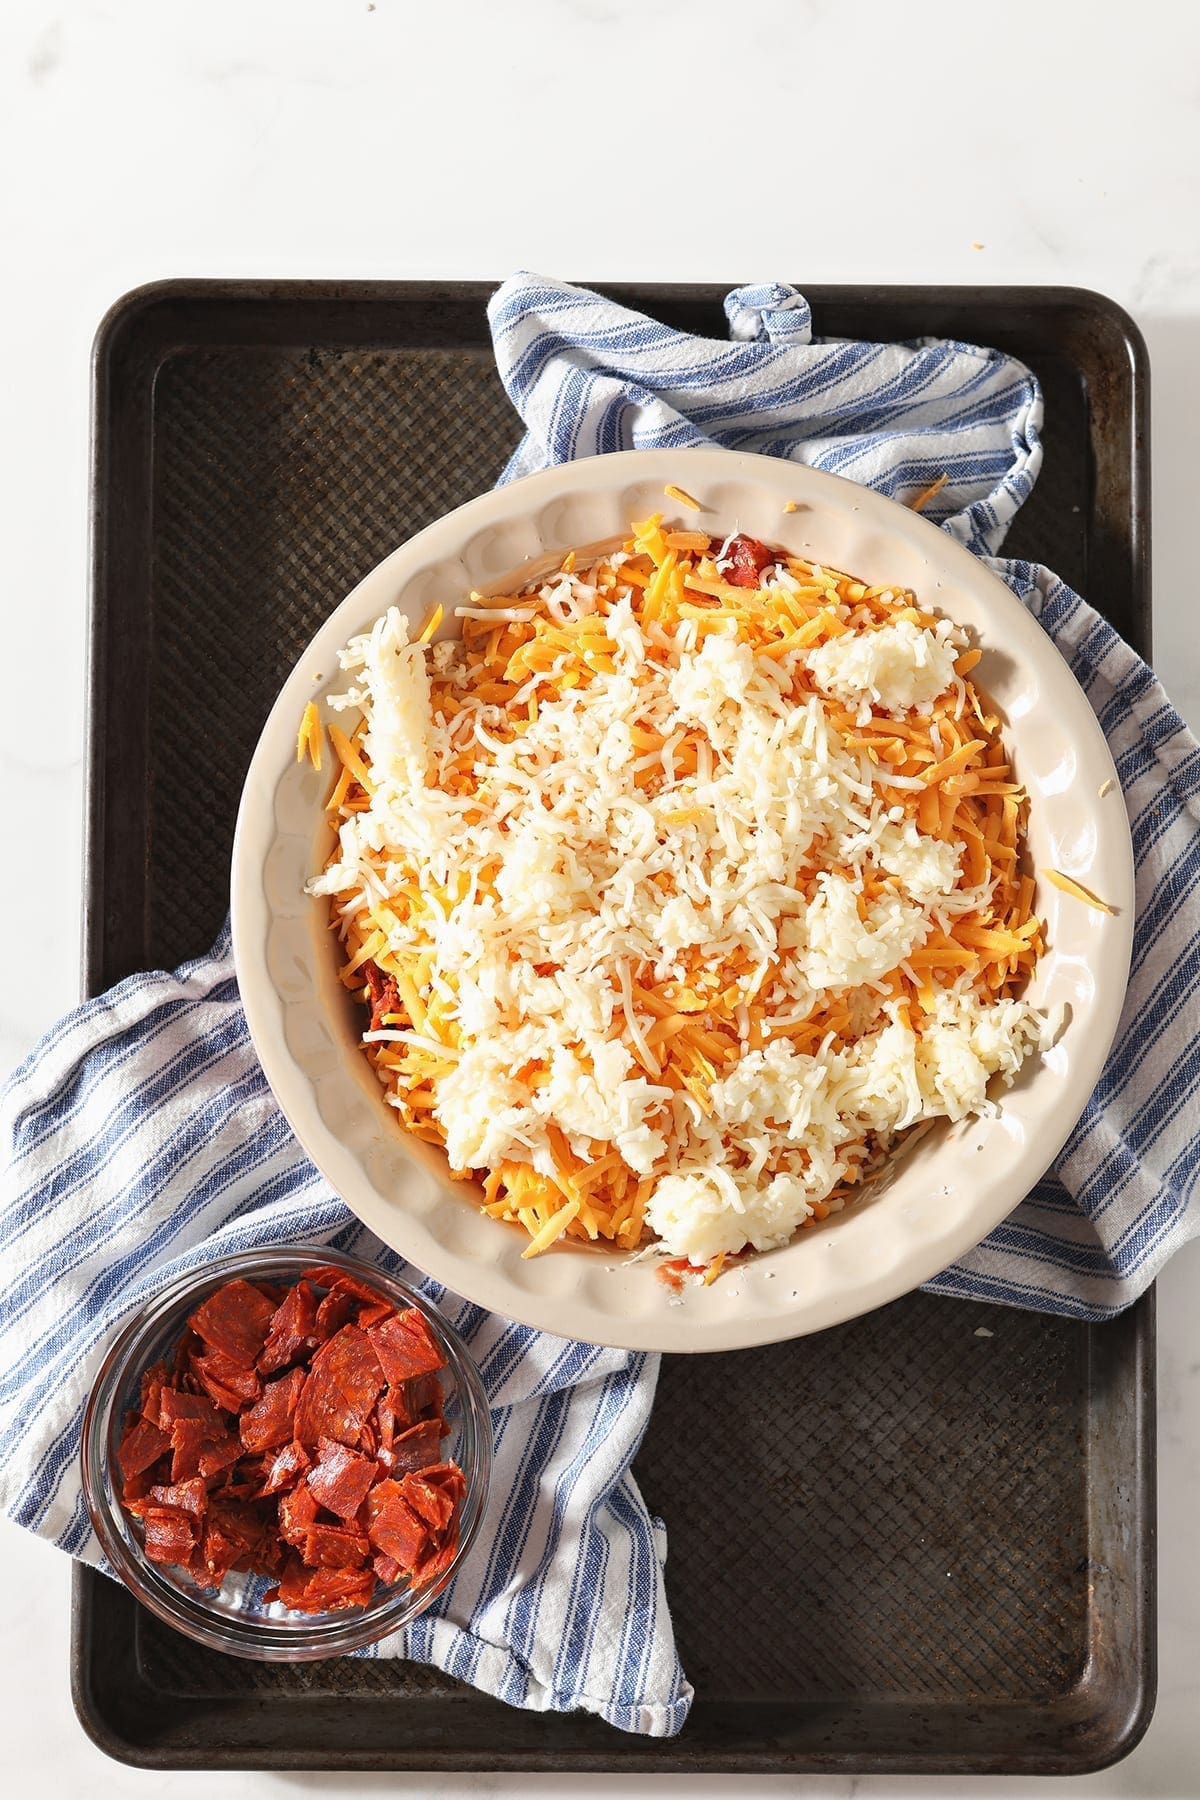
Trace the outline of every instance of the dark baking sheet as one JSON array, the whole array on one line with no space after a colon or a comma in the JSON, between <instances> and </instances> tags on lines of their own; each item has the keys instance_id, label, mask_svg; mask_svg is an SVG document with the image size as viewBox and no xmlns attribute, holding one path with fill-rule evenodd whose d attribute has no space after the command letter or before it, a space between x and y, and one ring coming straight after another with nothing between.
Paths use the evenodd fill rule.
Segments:
<instances>
[{"instance_id":1,"label":"dark baking sheet","mask_svg":"<svg viewBox=\"0 0 1200 1800\"><path fill-rule=\"evenodd\" d=\"M1154 1699L1153 1296L1100 1327L917 1295L822 1335L766 1349L707 1358L668 1358L637 1472L648 1502L669 1524L668 1584L682 1657L699 1695L682 1737L664 1744L623 1735L590 1717L523 1714L415 1665L354 1661L262 1667L203 1650L158 1623L112 1582L77 1570L73 1651L74 1698L83 1725L109 1754L143 1766L463 1770L1084 1772L1127 1754L1148 1724ZM207 947L226 909L230 843L242 774L274 693L314 629L356 581L400 540L493 482L519 432L489 356L482 284L185 283L164 284L126 297L101 326L95 352L93 600L86 980L92 992L148 964L172 964ZM1010 348L1037 369L1047 396L1046 467L1005 548L1050 563L1148 653L1147 370L1143 343L1126 315L1100 297L1071 290L808 289L819 332L884 338L947 335ZM642 287L608 291L684 327L724 335L722 288Z\"/></svg>"}]
</instances>

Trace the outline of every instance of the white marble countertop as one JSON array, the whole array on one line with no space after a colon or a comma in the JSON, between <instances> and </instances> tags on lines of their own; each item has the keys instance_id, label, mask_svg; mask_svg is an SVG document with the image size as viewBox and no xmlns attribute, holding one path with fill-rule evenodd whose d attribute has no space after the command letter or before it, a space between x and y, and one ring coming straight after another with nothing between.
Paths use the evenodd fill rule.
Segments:
<instances>
[{"instance_id":1,"label":"white marble countertop","mask_svg":"<svg viewBox=\"0 0 1200 1800\"><path fill-rule=\"evenodd\" d=\"M1101 289L1132 310L1153 358L1156 661L1193 726L1200 724L1200 668L1192 545L1200 460L1200 12L1166 4L1028 0L946 14L866 0L837 6L822 0L488 0L178 0L10 0L0 12L3 432L6 576L0 601L0 782L19 863L43 871L61 942L75 942L81 837L89 341L108 303L136 284L163 276L498 277L521 265L573 278L1067 284ZM514 1778L148 1775L106 1761L74 1722L67 1684L68 1566L58 1554L7 1524L0 1528L0 1741L7 1776L53 1794L263 1800L275 1793L610 1794L615 1781ZM1161 1679L1158 1712L1142 1745L1117 1769L1073 1783L1074 1794L1180 1798L1200 1794L1200 1575L1190 1538L1200 1475L1200 1252L1193 1246L1160 1282ZM77 994L78 971L69 955L42 962L26 949L28 880L0 884L0 1070L15 1062ZM1048 1782L780 1779L647 1781L647 1794L1027 1794Z\"/></svg>"}]
</instances>

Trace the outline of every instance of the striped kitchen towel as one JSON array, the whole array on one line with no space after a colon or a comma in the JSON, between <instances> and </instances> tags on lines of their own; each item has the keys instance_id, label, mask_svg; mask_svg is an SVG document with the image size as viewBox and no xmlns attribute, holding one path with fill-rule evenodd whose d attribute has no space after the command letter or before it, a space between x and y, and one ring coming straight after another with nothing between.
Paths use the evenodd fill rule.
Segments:
<instances>
[{"instance_id":1,"label":"striped kitchen towel","mask_svg":"<svg viewBox=\"0 0 1200 1800\"><path fill-rule=\"evenodd\" d=\"M82 1497L78 1468L82 1408L117 1324L176 1275L222 1255L266 1245L322 1243L365 1258L421 1287L462 1334L479 1368L491 1405L495 1449L488 1505L474 1549L427 1613L365 1654L416 1657L516 1705L538 1710L583 1708L628 1731L667 1737L683 1725L693 1693L680 1670L663 1589L665 1528L648 1514L629 1470L653 1403L659 1358L576 1343L521 1327L462 1300L405 1264L356 1221L303 1155L272 1098L249 1041L226 930L211 953L175 972L135 976L62 1020L11 1077L0 1100L1 1242L6 1264L5 1310L0 1332L0 1508L83 1561L103 1565Z\"/></svg>"},{"instance_id":2,"label":"striped kitchen towel","mask_svg":"<svg viewBox=\"0 0 1200 1800\"><path fill-rule=\"evenodd\" d=\"M657 1359L567 1343L482 1313L405 1268L356 1223L305 1159L273 1102L249 1044L225 936L210 954L174 973L137 976L60 1022L9 1080L0 1107L7 1301L0 1333L0 1502L11 1517L85 1560L98 1561L76 1474L81 1407L102 1354L120 1319L178 1272L221 1254L260 1244L321 1241L368 1256L418 1282L466 1335L492 1400L497 1452L491 1503L476 1549L430 1612L375 1653L420 1657L517 1705L587 1708L624 1729L665 1736L680 1729L692 1695L677 1661L663 1590L664 1531L647 1513L629 1471L653 1399ZM728 297L729 341L690 337L580 290L520 275L497 292L490 311L499 369L528 429L506 479L575 455L711 442L809 461L906 499L944 473L949 479L930 511L977 554L993 556L1038 471L1041 398L1032 375L1014 360L963 344L882 345L820 341L801 295L780 285L740 289ZM1082 601L1041 568L993 563L1042 621L1088 691L1114 748L1133 825L1138 864L1138 922L1131 998L1109 1069L1054 1173L981 1249L930 1284L936 1289L1097 1318L1127 1306L1192 1226L1195 1151L1186 1116L1200 1073L1188 1017L1200 970L1196 747L1149 672Z\"/></svg>"},{"instance_id":3,"label":"striped kitchen towel","mask_svg":"<svg viewBox=\"0 0 1200 1800\"><path fill-rule=\"evenodd\" d=\"M1053 1170L980 1247L928 1284L930 1290L1095 1319L1118 1313L1140 1294L1174 1251L1200 1230L1200 1138L1192 1113L1200 1082L1200 749L1151 671L1094 610L1042 566L997 558L1005 532L1033 485L1041 463L1042 396L1032 372L1010 357L962 343L934 339L906 345L820 339L802 293L777 282L737 289L725 299L731 342L686 335L584 290L521 273L496 292L489 310L498 367L528 431L504 474L507 480L572 458L628 449L716 445L801 461L875 488L899 500L912 499L944 475L947 482L925 510L952 536L985 559L1039 619L1087 694L1106 733L1124 791L1135 847L1137 910L1131 979L1124 1015L1103 1077Z\"/></svg>"}]
</instances>

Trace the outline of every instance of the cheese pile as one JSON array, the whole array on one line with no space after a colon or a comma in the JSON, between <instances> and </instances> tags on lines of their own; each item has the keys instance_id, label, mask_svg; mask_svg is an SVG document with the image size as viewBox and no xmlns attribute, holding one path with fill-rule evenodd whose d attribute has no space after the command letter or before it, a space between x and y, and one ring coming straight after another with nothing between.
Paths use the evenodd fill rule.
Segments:
<instances>
[{"instance_id":1,"label":"cheese pile","mask_svg":"<svg viewBox=\"0 0 1200 1800\"><path fill-rule=\"evenodd\" d=\"M518 594L461 606L462 639L410 642L406 617L394 608L341 654L353 685L329 704L362 714L354 735L330 728L342 770L331 800L338 846L308 891L328 898L347 953L342 980L375 1003L365 1046L404 1125L444 1148L452 1170L481 1176L487 1211L525 1226L535 1254L564 1234L633 1248L650 1240L700 1266L746 1248L769 1249L841 1205L899 1134L919 1121L983 1109L991 1076L1010 1078L1039 1039L1040 1019L1019 996L1042 948L1031 879L1019 869L1025 800L1010 774L997 724L968 678L977 655L953 626L921 610L913 598L738 540L667 529L658 515L635 527L625 547L580 570L569 555L558 573Z\"/></svg>"}]
</instances>

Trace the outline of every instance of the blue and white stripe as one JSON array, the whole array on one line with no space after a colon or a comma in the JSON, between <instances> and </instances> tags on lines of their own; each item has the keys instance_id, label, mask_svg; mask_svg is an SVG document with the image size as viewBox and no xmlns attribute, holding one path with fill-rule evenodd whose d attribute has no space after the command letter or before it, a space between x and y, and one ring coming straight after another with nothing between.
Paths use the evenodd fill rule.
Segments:
<instances>
[{"instance_id":1,"label":"blue and white stripe","mask_svg":"<svg viewBox=\"0 0 1200 1800\"><path fill-rule=\"evenodd\" d=\"M1041 468L1041 393L1029 369L994 351L937 339L904 345L813 339L809 305L794 289L778 283L736 289L725 302L733 343L686 335L575 287L518 274L501 287L488 307L499 371L528 431L501 478L506 481L578 457L637 448L671 448L710 444L800 461L863 483L903 501L946 474L948 482L927 513L980 555L994 554Z\"/></svg>"},{"instance_id":2,"label":"blue and white stripe","mask_svg":"<svg viewBox=\"0 0 1200 1800\"><path fill-rule=\"evenodd\" d=\"M375 1654L409 1654L526 1708L587 1708L626 1730L666 1736L680 1729L692 1697L677 1660L662 1584L665 1530L649 1516L628 1471L652 1405L658 1359L568 1343L486 1314L404 1267L356 1222L300 1153L258 1070L239 1003L226 934L209 954L174 973L137 976L62 1020L9 1080L0 1103L6 1303L0 1338L0 1503L11 1517L86 1560L98 1561L76 1474L82 1404L118 1321L178 1272L242 1247L317 1240L365 1255L420 1282L468 1339L490 1394L498 1449L491 1499L477 1548L433 1610ZM906 499L945 474L950 477L928 511L959 541L992 558L1040 467L1041 396L1031 372L1000 354L956 343L864 344L817 340L804 297L775 283L728 296L729 342L690 337L578 289L520 275L503 286L489 308L499 369L528 430L505 479L572 457L628 448L717 443L813 463ZM1191 1026L1200 980L1200 750L1148 670L1093 611L1044 569L1000 560L992 564L1042 622L1084 686L1110 739L1129 809L1138 866L1138 921L1130 999L1108 1070L1054 1171L983 1246L929 1285L935 1290L1097 1319L1127 1306L1196 1226L1197 1139L1189 1124L1200 1085L1200 1053Z\"/></svg>"}]
</instances>

